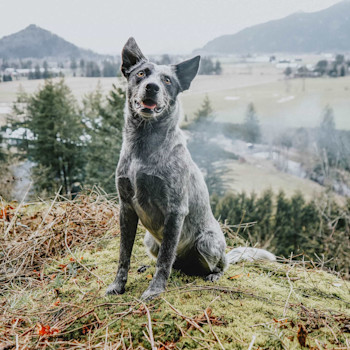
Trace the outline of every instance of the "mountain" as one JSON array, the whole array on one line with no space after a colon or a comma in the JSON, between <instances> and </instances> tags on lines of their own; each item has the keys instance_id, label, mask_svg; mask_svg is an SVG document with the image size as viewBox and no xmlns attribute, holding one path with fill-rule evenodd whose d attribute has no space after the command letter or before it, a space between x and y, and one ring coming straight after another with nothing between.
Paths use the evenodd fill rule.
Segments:
<instances>
[{"instance_id":1,"label":"mountain","mask_svg":"<svg viewBox=\"0 0 350 350\"><path fill-rule=\"evenodd\" d=\"M103 57L103 56L93 52L94 51L82 49L47 30L41 28L33 24L20 31L11 35L6 36L0 39L0 58L4 58L8 59L12 58L42 58L46 57L65 58L94 58Z\"/></svg>"},{"instance_id":2,"label":"mountain","mask_svg":"<svg viewBox=\"0 0 350 350\"><path fill-rule=\"evenodd\" d=\"M310 13L296 13L281 19L272 21L247 28L235 34L221 36L207 43L201 51L207 53L233 54L286 52L295 53L325 52L330 51L350 51L350 1L346 0L321 11Z\"/></svg>"}]
</instances>

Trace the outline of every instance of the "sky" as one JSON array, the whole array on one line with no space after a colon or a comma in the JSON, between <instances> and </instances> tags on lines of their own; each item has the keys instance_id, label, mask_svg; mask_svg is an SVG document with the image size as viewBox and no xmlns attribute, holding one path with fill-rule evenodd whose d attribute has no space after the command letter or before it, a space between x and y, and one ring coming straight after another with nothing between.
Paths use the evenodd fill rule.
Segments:
<instances>
[{"instance_id":1,"label":"sky","mask_svg":"<svg viewBox=\"0 0 350 350\"><path fill-rule=\"evenodd\" d=\"M195 49L203 47L208 41L222 35L235 33L244 28L271 20L281 18L299 11L310 12L319 11L341 1L339 0L123 0L0 0L0 12L2 13L0 23L0 37L11 34L20 30L31 24L35 24L58 35L80 47L90 49L103 54L119 54L128 37L133 35L145 54L157 54L161 53L178 54L189 54Z\"/></svg>"}]
</instances>

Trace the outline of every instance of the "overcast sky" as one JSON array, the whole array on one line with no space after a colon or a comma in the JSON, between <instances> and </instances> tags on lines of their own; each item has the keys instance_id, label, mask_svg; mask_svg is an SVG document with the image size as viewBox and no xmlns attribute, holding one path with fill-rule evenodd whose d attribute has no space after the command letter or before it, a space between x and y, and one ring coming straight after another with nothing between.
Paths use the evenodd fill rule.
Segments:
<instances>
[{"instance_id":1,"label":"overcast sky","mask_svg":"<svg viewBox=\"0 0 350 350\"><path fill-rule=\"evenodd\" d=\"M54 33L83 48L89 48L100 53L118 54L129 36L134 36L142 49L146 54L167 53L189 53L196 48L200 48L210 40L224 34L232 34L246 27L271 20L281 18L298 11L312 12L327 8L341 0L126 0L122 1L118 0L0 0L0 37L14 33L31 24L35 24Z\"/></svg>"}]
</instances>

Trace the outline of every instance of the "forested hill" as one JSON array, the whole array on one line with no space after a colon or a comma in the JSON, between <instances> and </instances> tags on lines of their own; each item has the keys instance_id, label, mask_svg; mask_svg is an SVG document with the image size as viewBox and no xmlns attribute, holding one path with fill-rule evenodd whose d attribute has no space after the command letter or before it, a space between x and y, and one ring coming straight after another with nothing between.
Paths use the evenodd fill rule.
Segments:
<instances>
[{"instance_id":1,"label":"forested hill","mask_svg":"<svg viewBox=\"0 0 350 350\"><path fill-rule=\"evenodd\" d=\"M90 50L82 49L47 30L41 28L33 24L16 33L4 37L0 39L0 58L6 59L41 58L48 57L63 58L97 58L102 56Z\"/></svg>"},{"instance_id":2,"label":"forested hill","mask_svg":"<svg viewBox=\"0 0 350 350\"><path fill-rule=\"evenodd\" d=\"M321 11L310 13L299 12L278 20L271 21L247 28L235 34L222 36L214 39L206 44L201 51L208 53L234 54L235 53L264 53L282 52L299 53L337 51L350 51L350 0L345 0L333 6Z\"/></svg>"}]
</instances>

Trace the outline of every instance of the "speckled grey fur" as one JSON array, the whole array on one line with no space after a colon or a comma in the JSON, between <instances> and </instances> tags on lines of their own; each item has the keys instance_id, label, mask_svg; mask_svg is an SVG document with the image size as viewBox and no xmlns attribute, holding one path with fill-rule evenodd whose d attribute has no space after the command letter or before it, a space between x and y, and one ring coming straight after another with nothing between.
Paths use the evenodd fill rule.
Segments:
<instances>
[{"instance_id":1,"label":"speckled grey fur","mask_svg":"<svg viewBox=\"0 0 350 350\"><path fill-rule=\"evenodd\" d=\"M174 66L162 66L151 63L143 56L134 39L130 38L123 49L122 56L122 71L128 82L123 144L116 175L116 182L121 204L120 215L121 238L119 267L115 281L107 288L107 294L119 294L124 292L138 221L139 219L147 230L144 241L149 253L157 259L156 272L148 288L142 295L142 299L149 299L163 292L172 267L179 269L188 274L205 276L209 280L214 281L220 277L230 261L236 260L267 258L273 260L274 256L270 253L256 249L246 256L243 251L230 252L232 259L225 254L226 242L223 234L211 211L208 192L203 176L189 154L183 134L178 125L181 112L177 97L180 92L188 89L198 70L200 57L198 56Z\"/></svg>"}]
</instances>

